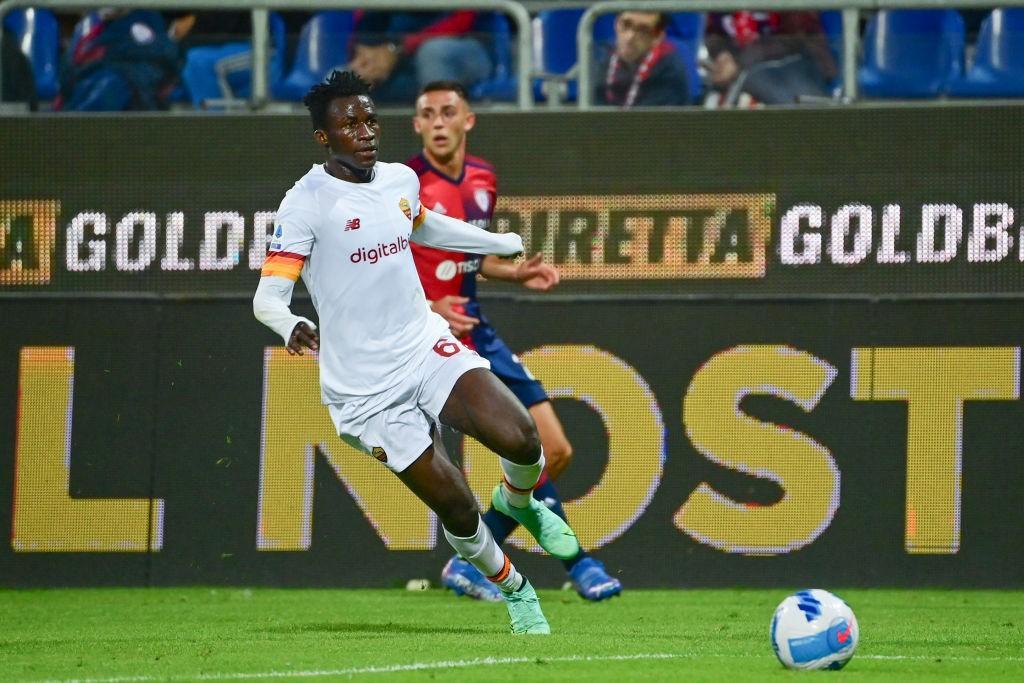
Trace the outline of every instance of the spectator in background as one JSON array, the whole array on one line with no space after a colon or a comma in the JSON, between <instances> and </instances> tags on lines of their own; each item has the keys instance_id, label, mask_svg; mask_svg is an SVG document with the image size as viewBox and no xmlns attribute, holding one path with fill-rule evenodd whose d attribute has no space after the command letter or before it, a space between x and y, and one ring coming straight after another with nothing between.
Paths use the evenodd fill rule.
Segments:
<instances>
[{"instance_id":1,"label":"spectator in background","mask_svg":"<svg viewBox=\"0 0 1024 683\"><path fill-rule=\"evenodd\" d=\"M178 45L169 37L167 27L161 14L155 11L122 9L103 9L95 13L95 21L89 19L88 29L68 47L61 70L61 91L54 103L54 110L75 111L102 111L153 110L165 108L170 91L177 79L179 63Z\"/></svg>"},{"instance_id":2,"label":"spectator in background","mask_svg":"<svg viewBox=\"0 0 1024 683\"><path fill-rule=\"evenodd\" d=\"M831 52L817 12L760 12L738 11L731 13L709 13L705 39L711 62L709 72L711 86L716 90L722 104L733 106L744 92L759 104L795 104L803 97L829 97L829 83L837 77L837 66Z\"/></svg>"},{"instance_id":3,"label":"spectator in background","mask_svg":"<svg viewBox=\"0 0 1024 683\"><path fill-rule=\"evenodd\" d=\"M467 87L489 76L492 70L492 61L485 45L477 38L470 35L479 13L471 11L446 12L365 12L357 17L350 68L374 86L373 95L375 101L406 104L415 99L422 86L435 81L454 81Z\"/></svg>"},{"instance_id":4,"label":"spectator in background","mask_svg":"<svg viewBox=\"0 0 1024 683\"><path fill-rule=\"evenodd\" d=\"M615 45L601 62L595 78L594 103L628 108L637 106L686 105L690 99L686 67L671 42L665 38L665 30L668 20L666 14L628 11L617 15L615 25Z\"/></svg>"}]
</instances>

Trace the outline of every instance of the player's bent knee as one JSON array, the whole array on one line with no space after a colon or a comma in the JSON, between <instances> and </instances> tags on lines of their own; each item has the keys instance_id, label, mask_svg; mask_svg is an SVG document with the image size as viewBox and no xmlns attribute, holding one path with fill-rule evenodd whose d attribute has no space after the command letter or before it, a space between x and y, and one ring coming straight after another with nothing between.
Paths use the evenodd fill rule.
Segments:
<instances>
[{"instance_id":1,"label":"player's bent knee","mask_svg":"<svg viewBox=\"0 0 1024 683\"><path fill-rule=\"evenodd\" d=\"M502 453L503 456L518 464L532 464L538 460L542 451L540 438L535 426L531 421L518 424L510 436L507 448L507 453Z\"/></svg>"}]
</instances>

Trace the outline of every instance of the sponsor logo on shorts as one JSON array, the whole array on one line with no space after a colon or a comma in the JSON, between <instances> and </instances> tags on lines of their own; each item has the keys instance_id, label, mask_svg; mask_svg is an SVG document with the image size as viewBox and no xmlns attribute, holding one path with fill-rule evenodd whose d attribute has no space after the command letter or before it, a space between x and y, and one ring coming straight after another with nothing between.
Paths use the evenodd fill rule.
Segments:
<instances>
[{"instance_id":1,"label":"sponsor logo on shorts","mask_svg":"<svg viewBox=\"0 0 1024 683\"><path fill-rule=\"evenodd\" d=\"M382 447L372 447L371 455L383 463L387 463L387 455L385 451Z\"/></svg>"}]
</instances>

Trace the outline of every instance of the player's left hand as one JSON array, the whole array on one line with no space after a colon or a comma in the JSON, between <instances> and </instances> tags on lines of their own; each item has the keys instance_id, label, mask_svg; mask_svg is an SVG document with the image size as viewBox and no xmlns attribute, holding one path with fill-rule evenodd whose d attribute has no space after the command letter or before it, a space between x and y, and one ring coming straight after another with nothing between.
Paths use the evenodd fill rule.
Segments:
<instances>
[{"instance_id":1,"label":"player's left hand","mask_svg":"<svg viewBox=\"0 0 1024 683\"><path fill-rule=\"evenodd\" d=\"M559 273L555 267L543 262L543 254L539 252L537 254L519 264L516 269L515 277L524 287L539 291L548 291L560 282Z\"/></svg>"}]
</instances>

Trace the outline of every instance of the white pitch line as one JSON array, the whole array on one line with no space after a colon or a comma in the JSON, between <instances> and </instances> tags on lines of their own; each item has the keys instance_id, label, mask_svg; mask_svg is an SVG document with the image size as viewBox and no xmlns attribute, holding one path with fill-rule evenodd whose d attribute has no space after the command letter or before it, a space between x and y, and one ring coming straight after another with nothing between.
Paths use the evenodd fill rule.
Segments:
<instances>
[{"instance_id":1,"label":"white pitch line","mask_svg":"<svg viewBox=\"0 0 1024 683\"><path fill-rule=\"evenodd\" d=\"M246 673L238 672L199 674L195 675L151 676L146 675L102 678L48 680L42 683L145 683L155 681L181 681L202 680L207 681L249 679L300 678L369 674L471 667L529 663L541 661L548 662L639 660L669 659L687 657L693 655L666 653L596 656L526 657L496 658L492 657L457 660L346 668L345 669L301 671L275 671Z\"/></svg>"},{"instance_id":2,"label":"white pitch line","mask_svg":"<svg viewBox=\"0 0 1024 683\"><path fill-rule=\"evenodd\" d=\"M743 654L729 655L713 653L648 653L644 654L593 656L547 656L498 658L490 657L481 658L360 667L326 670L248 672L233 672L162 676L145 675L80 679L51 679L40 683L143 683L183 681L217 681L257 679L315 678L319 677L390 673L413 671L451 669L542 662L548 663L571 662L624 661L709 658L770 658L770 654ZM900 655L866 655L855 655L854 659L927 661L932 660L967 662L1024 662L1024 657L992 657Z\"/></svg>"}]
</instances>

